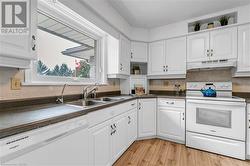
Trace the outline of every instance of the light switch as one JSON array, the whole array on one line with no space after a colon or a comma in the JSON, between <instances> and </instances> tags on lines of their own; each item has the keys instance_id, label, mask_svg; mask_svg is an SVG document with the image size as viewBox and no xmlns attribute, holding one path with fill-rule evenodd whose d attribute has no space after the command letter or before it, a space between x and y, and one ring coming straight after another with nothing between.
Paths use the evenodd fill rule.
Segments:
<instances>
[{"instance_id":1,"label":"light switch","mask_svg":"<svg viewBox=\"0 0 250 166\"><path fill-rule=\"evenodd\" d=\"M21 88L21 80L18 78L11 78L11 90L20 90Z\"/></svg>"}]
</instances>

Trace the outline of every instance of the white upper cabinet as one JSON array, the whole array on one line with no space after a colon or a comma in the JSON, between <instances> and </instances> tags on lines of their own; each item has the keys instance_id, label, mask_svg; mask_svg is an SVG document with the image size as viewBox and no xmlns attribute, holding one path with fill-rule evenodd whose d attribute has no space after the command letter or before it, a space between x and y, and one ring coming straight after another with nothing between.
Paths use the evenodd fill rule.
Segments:
<instances>
[{"instance_id":1,"label":"white upper cabinet","mask_svg":"<svg viewBox=\"0 0 250 166\"><path fill-rule=\"evenodd\" d=\"M186 75L186 37L179 37L181 38L177 38L166 40L166 68L165 70L167 74L175 75L182 74Z\"/></svg>"},{"instance_id":2,"label":"white upper cabinet","mask_svg":"<svg viewBox=\"0 0 250 166\"><path fill-rule=\"evenodd\" d=\"M237 28L235 27L231 28L221 29L220 30L212 31L210 33L210 52L211 60L230 59L236 59L237 57Z\"/></svg>"},{"instance_id":3,"label":"white upper cabinet","mask_svg":"<svg viewBox=\"0 0 250 166\"><path fill-rule=\"evenodd\" d=\"M120 39L120 57L119 55L120 60L119 69L120 69L120 73L126 75L130 75L130 65L131 45L129 40L123 36L121 34Z\"/></svg>"},{"instance_id":4,"label":"white upper cabinet","mask_svg":"<svg viewBox=\"0 0 250 166\"><path fill-rule=\"evenodd\" d=\"M36 38L37 16L37 0L29 0L27 4L27 8L28 14L26 22L27 24L27 28L29 29L27 33L19 34L1 34L0 37L0 66L4 67L23 68L29 68L31 60L37 59L36 58ZM13 17L12 21L11 19L12 24L15 24L17 17ZM13 10L14 10L14 6L11 6ZM23 22L23 20L20 21Z\"/></svg>"},{"instance_id":5,"label":"white upper cabinet","mask_svg":"<svg viewBox=\"0 0 250 166\"><path fill-rule=\"evenodd\" d=\"M187 37L187 62L192 62L203 61L207 60L209 53L209 32L205 33L201 33L193 35Z\"/></svg>"},{"instance_id":6,"label":"white upper cabinet","mask_svg":"<svg viewBox=\"0 0 250 166\"><path fill-rule=\"evenodd\" d=\"M229 28L223 28L216 30L215 30L208 32L200 33L188 36L187 39L187 63L188 63L187 67L188 69L199 68L205 68L210 67L208 68L217 67L225 67L236 66L237 56L237 29L236 27L233 27Z\"/></svg>"},{"instance_id":7,"label":"white upper cabinet","mask_svg":"<svg viewBox=\"0 0 250 166\"><path fill-rule=\"evenodd\" d=\"M185 77L186 71L186 37L181 37L179 38L175 38L164 41L154 42L149 44L149 53L148 72L149 76L153 78L181 78Z\"/></svg>"},{"instance_id":8,"label":"white upper cabinet","mask_svg":"<svg viewBox=\"0 0 250 166\"><path fill-rule=\"evenodd\" d=\"M151 75L161 75L165 73L164 71L165 61L165 41L161 41L157 42L149 43L149 55L148 70L148 74Z\"/></svg>"},{"instance_id":9,"label":"white upper cabinet","mask_svg":"<svg viewBox=\"0 0 250 166\"><path fill-rule=\"evenodd\" d=\"M248 25L243 25L238 27L238 54L237 69L235 75L236 76L250 76L250 24L246 24Z\"/></svg>"},{"instance_id":10,"label":"white upper cabinet","mask_svg":"<svg viewBox=\"0 0 250 166\"><path fill-rule=\"evenodd\" d=\"M130 53L131 55L130 49L131 51L130 41L126 38L124 36L120 35L120 39L117 39L109 35L107 38L107 44L108 50L107 48L108 58L107 66L108 72L108 77L111 78L125 78L129 76L130 74Z\"/></svg>"},{"instance_id":11,"label":"white upper cabinet","mask_svg":"<svg viewBox=\"0 0 250 166\"><path fill-rule=\"evenodd\" d=\"M147 62L148 52L148 45L147 43L139 42L131 42L131 62Z\"/></svg>"}]
</instances>

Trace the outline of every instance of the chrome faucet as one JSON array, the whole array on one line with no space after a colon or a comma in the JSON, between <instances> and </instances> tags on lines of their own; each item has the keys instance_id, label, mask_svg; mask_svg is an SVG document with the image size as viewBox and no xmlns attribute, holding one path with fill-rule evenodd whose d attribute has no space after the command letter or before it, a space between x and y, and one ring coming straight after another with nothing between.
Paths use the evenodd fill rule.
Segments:
<instances>
[{"instance_id":1,"label":"chrome faucet","mask_svg":"<svg viewBox=\"0 0 250 166\"><path fill-rule=\"evenodd\" d=\"M85 102L90 94L94 94L94 98L96 98L96 92L98 89L98 87L96 85L95 83L95 86L90 85L83 88L82 98L83 98Z\"/></svg>"},{"instance_id":2,"label":"chrome faucet","mask_svg":"<svg viewBox=\"0 0 250 166\"><path fill-rule=\"evenodd\" d=\"M57 98L56 102L63 104L64 102L64 94L65 88L67 85L68 84L64 84L63 87L61 94L61 96Z\"/></svg>"}]
</instances>

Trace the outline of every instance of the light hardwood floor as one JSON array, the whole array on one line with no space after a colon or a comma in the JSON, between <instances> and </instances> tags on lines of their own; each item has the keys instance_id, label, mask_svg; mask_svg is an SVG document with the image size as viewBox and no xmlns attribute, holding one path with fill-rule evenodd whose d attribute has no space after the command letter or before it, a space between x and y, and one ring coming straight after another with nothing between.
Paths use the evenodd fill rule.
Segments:
<instances>
[{"instance_id":1,"label":"light hardwood floor","mask_svg":"<svg viewBox=\"0 0 250 166\"><path fill-rule=\"evenodd\" d=\"M151 139L149 140L137 141L130 146L130 147L120 158L113 166L159 166L163 165L168 166L250 166L250 161L244 161L235 159L198 150L190 148L185 147L184 145L178 144L171 142L158 139Z\"/></svg>"}]
</instances>

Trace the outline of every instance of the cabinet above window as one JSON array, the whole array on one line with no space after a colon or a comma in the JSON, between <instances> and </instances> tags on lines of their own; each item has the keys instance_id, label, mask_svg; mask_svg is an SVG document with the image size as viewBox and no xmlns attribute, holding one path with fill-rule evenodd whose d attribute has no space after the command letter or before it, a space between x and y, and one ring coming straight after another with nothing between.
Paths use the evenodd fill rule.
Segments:
<instances>
[{"instance_id":1,"label":"cabinet above window","mask_svg":"<svg viewBox=\"0 0 250 166\"><path fill-rule=\"evenodd\" d=\"M35 60L37 56L36 55L36 48L37 50L36 40L37 36L36 35L36 23L37 17L36 19L37 5L37 0L27 0L23 2L28 6L27 9L31 9L26 11L27 12L22 14L27 15L26 20L26 25L23 26L25 27L15 27L13 24L13 27L9 26L5 28L1 26L0 43L0 66L3 67L22 68L20 69L30 68L30 66L31 60ZM6 32L10 32L8 33L3 33L2 30ZM12 32L14 33L9 33Z\"/></svg>"}]
</instances>

